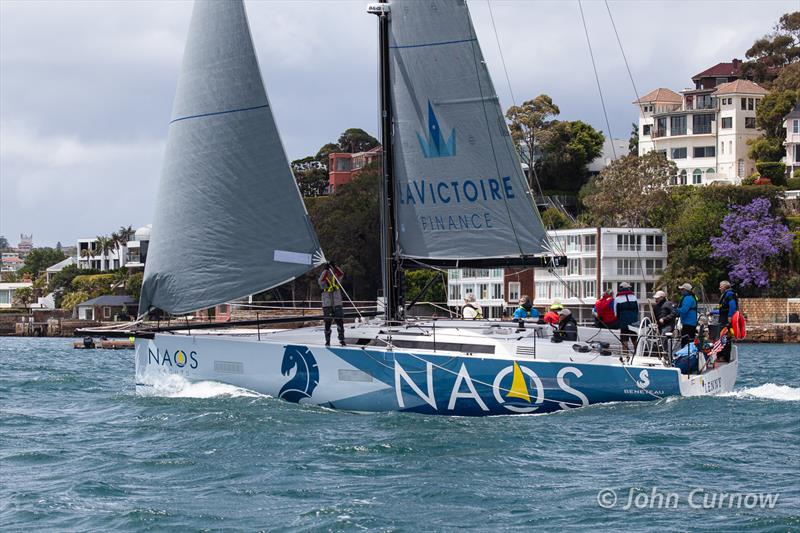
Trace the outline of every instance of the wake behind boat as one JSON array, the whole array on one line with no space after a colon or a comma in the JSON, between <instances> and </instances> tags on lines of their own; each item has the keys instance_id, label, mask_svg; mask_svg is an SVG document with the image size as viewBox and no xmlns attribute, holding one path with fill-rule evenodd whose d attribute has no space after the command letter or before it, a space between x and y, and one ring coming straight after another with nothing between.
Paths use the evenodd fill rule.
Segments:
<instances>
[{"instance_id":1,"label":"wake behind boat","mask_svg":"<svg viewBox=\"0 0 800 533\"><path fill-rule=\"evenodd\" d=\"M346 327L342 347L325 346L323 329L312 327L241 337L150 331L136 332L136 381L143 385L164 373L179 374L191 381L216 380L293 401L361 411L410 411L429 414L484 415L547 412L609 401L647 401L675 395L691 396L731 391L736 379L739 358L734 347L728 363L699 358L698 368L685 374L652 343L640 343L637 353L624 356L615 350L609 330L581 329L577 341L552 342L549 326L475 321L415 321L404 316L403 268L493 266L562 267L564 258L554 255L522 170L478 43L466 4L458 0L393 0L368 7L379 19L381 63L381 116L383 121L382 244L385 318ZM159 309L175 315L197 310L272 288L326 263L325 255L308 218L282 146L261 77L241 0L196 3L172 117L139 312Z\"/></svg>"}]
</instances>

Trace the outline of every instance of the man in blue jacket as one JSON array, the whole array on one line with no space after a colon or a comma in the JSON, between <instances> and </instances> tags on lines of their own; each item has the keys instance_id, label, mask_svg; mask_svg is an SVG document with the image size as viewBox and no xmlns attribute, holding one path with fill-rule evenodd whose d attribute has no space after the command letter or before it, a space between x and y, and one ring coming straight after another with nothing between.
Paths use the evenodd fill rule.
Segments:
<instances>
[{"instance_id":1,"label":"man in blue jacket","mask_svg":"<svg viewBox=\"0 0 800 533\"><path fill-rule=\"evenodd\" d=\"M685 283L679 287L681 294L681 298L677 310L680 317L682 327L681 330L681 347L682 347L694 341L696 334L698 315L698 304L697 299L693 292L693 286L689 283Z\"/></svg>"},{"instance_id":2,"label":"man in blue jacket","mask_svg":"<svg viewBox=\"0 0 800 533\"><path fill-rule=\"evenodd\" d=\"M738 309L738 298L733 289L729 281L723 280L719 286L721 296L718 310L712 313L719 313L719 325L726 326L730 329L733 316ZM716 358L720 361L729 361L733 336L730 331L727 335L727 342Z\"/></svg>"},{"instance_id":3,"label":"man in blue jacket","mask_svg":"<svg viewBox=\"0 0 800 533\"><path fill-rule=\"evenodd\" d=\"M639 310L638 301L635 294L632 292L630 283L622 282L619 286L619 290L613 302L614 315L616 315L620 331L620 339L623 353L628 353L628 341L632 341L632 345L634 352L637 344L637 334L630 327L637 327L639 320Z\"/></svg>"}]
</instances>

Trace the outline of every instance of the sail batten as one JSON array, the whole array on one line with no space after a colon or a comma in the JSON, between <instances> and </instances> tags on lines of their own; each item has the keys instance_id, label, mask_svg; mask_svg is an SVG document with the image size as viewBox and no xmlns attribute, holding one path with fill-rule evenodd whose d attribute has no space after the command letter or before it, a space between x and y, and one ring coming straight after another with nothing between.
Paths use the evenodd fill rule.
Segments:
<instances>
[{"instance_id":1,"label":"sail batten","mask_svg":"<svg viewBox=\"0 0 800 533\"><path fill-rule=\"evenodd\" d=\"M323 255L296 185L271 110L254 49L242 0L207 1L198 0L195 4L170 124L139 308L142 313L156 307L176 315L213 306L281 285L307 272Z\"/></svg>"},{"instance_id":2,"label":"sail batten","mask_svg":"<svg viewBox=\"0 0 800 533\"><path fill-rule=\"evenodd\" d=\"M444 262L497 259L500 263L528 258L545 252L546 234L524 175L478 43L465 0L389 0L391 9L389 45L393 118L395 205L397 245L399 258Z\"/></svg>"}]
</instances>

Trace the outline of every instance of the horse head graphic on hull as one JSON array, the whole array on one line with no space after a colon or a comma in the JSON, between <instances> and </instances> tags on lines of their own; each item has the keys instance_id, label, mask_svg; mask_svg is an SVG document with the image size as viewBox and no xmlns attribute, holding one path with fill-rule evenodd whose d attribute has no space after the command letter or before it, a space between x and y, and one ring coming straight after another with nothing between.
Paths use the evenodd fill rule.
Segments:
<instances>
[{"instance_id":1,"label":"horse head graphic on hull","mask_svg":"<svg viewBox=\"0 0 800 533\"><path fill-rule=\"evenodd\" d=\"M279 390L279 397L290 402L298 403L302 399L311 397L319 382L319 370L315 358L307 346L287 345L284 354L281 366L281 375L288 376L295 367L295 375Z\"/></svg>"}]
</instances>

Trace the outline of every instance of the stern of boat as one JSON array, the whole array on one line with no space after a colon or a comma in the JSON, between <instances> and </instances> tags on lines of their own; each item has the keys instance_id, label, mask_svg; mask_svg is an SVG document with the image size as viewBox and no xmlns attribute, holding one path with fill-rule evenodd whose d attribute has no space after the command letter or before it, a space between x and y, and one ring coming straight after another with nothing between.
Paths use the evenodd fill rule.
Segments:
<instances>
[{"instance_id":1,"label":"stern of boat","mask_svg":"<svg viewBox=\"0 0 800 533\"><path fill-rule=\"evenodd\" d=\"M731 350L730 362L717 362L714 368L708 369L700 374L686 375L680 375L680 388L682 396L695 396L724 394L732 391L735 385L738 374L739 359L738 354L738 348L735 344Z\"/></svg>"}]
</instances>

